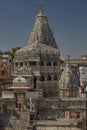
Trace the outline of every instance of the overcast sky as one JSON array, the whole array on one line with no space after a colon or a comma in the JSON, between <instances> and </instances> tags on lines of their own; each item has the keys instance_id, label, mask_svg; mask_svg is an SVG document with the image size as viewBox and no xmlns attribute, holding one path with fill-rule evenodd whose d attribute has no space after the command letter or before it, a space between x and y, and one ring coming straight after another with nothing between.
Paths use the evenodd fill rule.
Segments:
<instances>
[{"instance_id":1,"label":"overcast sky","mask_svg":"<svg viewBox=\"0 0 87 130\"><path fill-rule=\"evenodd\" d=\"M53 30L56 41L60 50L60 52L65 58L67 54L69 54L71 58L82 58L80 57L84 54L87 54L87 0L0 0L0 50L6 51L10 50L14 47L20 46L22 47L26 45L28 41L30 33L33 27L35 20L36 14L37 16L39 9L38 4L40 1L43 5L43 8L46 16L48 17L48 21L50 26Z\"/></svg>"}]
</instances>

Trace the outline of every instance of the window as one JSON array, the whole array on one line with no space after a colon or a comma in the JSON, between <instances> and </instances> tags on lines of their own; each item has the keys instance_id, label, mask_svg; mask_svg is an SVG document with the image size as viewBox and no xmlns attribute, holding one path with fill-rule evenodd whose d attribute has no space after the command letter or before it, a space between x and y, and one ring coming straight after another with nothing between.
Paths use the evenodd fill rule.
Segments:
<instances>
[{"instance_id":1,"label":"window","mask_svg":"<svg viewBox=\"0 0 87 130\"><path fill-rule=\"evenodd\" d=\"M42 60L40 63L40 66L44 66L44 62Z\"/></svg>"},{"instance_id":2,"label":"window","mask_svg":"<svg viewBox=\"0 0 87 130\"><path fill-rule=\"evenodd\" d=\"M47 77L48 82L49 81L51 81L51 76L49 74Z\"/></svg>"},{"instance_id":3,"label":"window","mask_svg":"<svg viewBox=\"0 0 87 130\"><path fill-rule=\"evenodd\" d=\"M30 61L30 65L36 65L36 61Z\"/></svg>"},{"instance_id":4,"label":"window","mask_svg":"<svg viewBox=\"0 0 87 130\"><path fill-rule=\"evenodd\" d=\"M23 63L21 61L20 66L23 66Z\"/></svg>"},{"instance_id":5,"label":"window","mask_svg":"<svg viewBox=\"0 0 87 130\"><path fill-rule=\"evenodd\" d=\"M38 80L42 81L45 81L45 77L43 75L39 77L41 78Z\"/></svg>"},{"instance_id":6,"label":"window","mask_svg":"<svg viewBox=\"0 0 87 130\"><path fill-rule=\"evenodd\" d=\"M18 62L16 62L16 66L18 66Z\"/></svg>"},{"instance_id":7,"label":"window","mask_svg":"<svg viewBox=\"0 0 87 130\"><path fill-rule=\"evenodd\" d=\"M53 66L57 66L58 65L56 61L55 63L54 61Z\"/></svg>"},{"instance_id":8,"label":"window","mask_svg":"<svg viewBox=\"0 0 87 130\"><path fill-rule=\"evenodd\" d=\"M51 66L51 62L47 62L47 66Z\"/></svg>"},{"instance_id":9,"label":"window","mask_svg":"<svg viewBox=\"0 0 87 130\"><path fill-rule=\"evenodd\" d=\"M3 71L5 70L1 71L1 75L4 76L5 75L5 71Z\"/></svg>"},{"instance_id":10,"label":"window","mask_svg":"<svg viewBox=\"0 0 87 130\"><path fill-rule=\"evenodd\" d=\"M56 75L54 75L54 80L58 80L58 76Z\"/></svg>"}]
</instances>

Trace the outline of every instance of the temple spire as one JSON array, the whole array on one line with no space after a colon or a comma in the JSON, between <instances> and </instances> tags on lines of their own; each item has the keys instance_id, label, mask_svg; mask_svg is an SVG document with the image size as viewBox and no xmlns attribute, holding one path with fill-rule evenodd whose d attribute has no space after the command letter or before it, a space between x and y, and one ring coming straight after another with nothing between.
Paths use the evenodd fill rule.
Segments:
<instances>
[{"instance_id":1,"label":"temple spire","mask_svg":"<svg viewBox=\"0 0 87 130\"><path fill-rule=\"evenodd\" d=\"M45 44L45 45L50 46L54 48L58 48L56 42L52 31L49 25L47 17L44 13L42 6L42 4L38 4L39 8L39 13L36 17L35 23L29 38L28 44L34 44L38 43Z\"/></svg>"}]
</instances>

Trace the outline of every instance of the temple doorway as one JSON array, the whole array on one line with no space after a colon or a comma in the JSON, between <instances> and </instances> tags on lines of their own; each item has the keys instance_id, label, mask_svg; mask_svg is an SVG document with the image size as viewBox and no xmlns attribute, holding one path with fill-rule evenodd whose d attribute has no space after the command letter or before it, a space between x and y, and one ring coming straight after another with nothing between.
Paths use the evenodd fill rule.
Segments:
<instances>
[{"instance_id":1,"label":"temple doorway","mask_svg":"<svg viewBox=\"0 0 87 130\"><path fill-rule=\"evenodd\" d=\"M22 110L25 104L25 93L14 93L15 106L17 108L18 108L19 111L21 111L21 108Z\"/></svg>"}]
</instances>

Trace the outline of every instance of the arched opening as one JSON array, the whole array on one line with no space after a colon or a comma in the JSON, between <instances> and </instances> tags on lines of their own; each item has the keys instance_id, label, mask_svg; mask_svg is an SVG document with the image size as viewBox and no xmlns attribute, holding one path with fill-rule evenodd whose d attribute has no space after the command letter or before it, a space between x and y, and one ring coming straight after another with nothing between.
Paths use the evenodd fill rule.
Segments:
<instances>
[{"instance_id":1,"label":"arched opening","mask_svg":"<svg viewBox=\"0 0 87 130\"><path fill-rule=\"evenodd\" d=\"M37 79L36 75L33 79L33 88L36 89L37 85Z\"/></svg>"},{"instance_id":2,"label":"arched opening","mask_svg":"<svg viewBox=\"0 0 87 130\"><path fill-rule=\"evenodd\" d=\"M23 64L24 63L20 62L20 66L23 66Z\"/></svg>"},{"instance_id":3,"label":"arched opening","mask_svg":"<svg viewBox=\"0 0 87 130\"><path fill-rule=\"evenodd\" d=\"M44 66L44 62L42 60L39 64L40 66Z\"/></svg>"},{"instance_id":4,"label":"arched opening","mask_svg":"<svg viewBox=\"0 0 87 130\"><path fill-rule=\"evenodd\" d=\"M45 81L45 77L42 75L41 75L39 80L41 81Z\"/></svg>"},{"instance_id":5,"label":"arched opening","mask_svg":"<svg viewBox=\"0 0 87 130\"><path fill-rule=\"evenodd\" d=\"M18 66L18 62L16 62L16 66Z\"/></svg>"},{"instance_id":6,"label":"arched opening","mask_svg":"<svg viewBox=\"0 0 87 130\"><path fill-rule=\"evenodd\" d=\"M25 66L27 66L27 62L25 62Z\"/></svg>"},{"instance_id":7,"label":"arched opening","mask_svg":"<svg viewBox=\"0 0 87 130\"><path fill-rule=\"evenodd\" d=\"M46 66L47 64L47 66L51 66L51 62L47 62Z\"/></svg>"},{"instance_id":8,"label":"arched opening","mask_svg":"<svg viewBox=\"0 0 87 130\"><path fill-rule=\"evenodd\" d=\"M28 63L32 66L33 65L37 65L36 61L31 61Z\"/></svg>"},{"instance_id":9,"label":"arched opening","mask_svg":"<svg viewBox=\"0 0 87 130\"><path fill-rule=\"evenodd\" d=\"M52 79L50 75L48 75L47 78L48 81L51 81Z\"/></svg>"},{"instance_id":10,"label":"arched opening","mask_svg":"<svg viewBox=\"0 0 87 130\"><path fill-rule=\"evenodd\" d=\"M58 80L58 76L56 75L54 75L54 80Z\"/></svg>"},{"instance_id":11,"label":"arched opening","mask_svg":"<svg viewBox=\"0 0 87 130\"><path fill-rule=\"evenodd\" d=\"M55 63L54 61L53 66L57 66L58 65L56 61Z\"/></svg>"}]
</instances>

